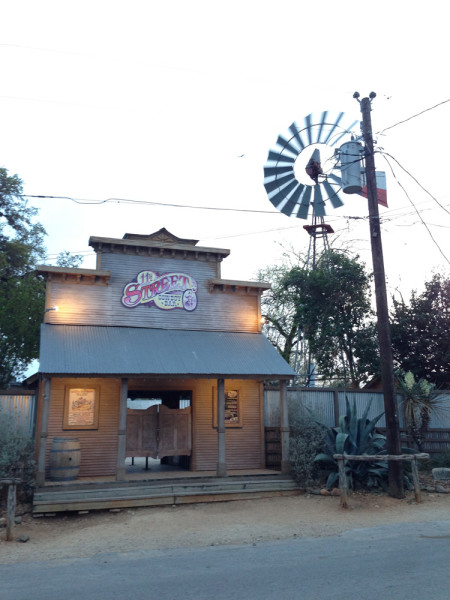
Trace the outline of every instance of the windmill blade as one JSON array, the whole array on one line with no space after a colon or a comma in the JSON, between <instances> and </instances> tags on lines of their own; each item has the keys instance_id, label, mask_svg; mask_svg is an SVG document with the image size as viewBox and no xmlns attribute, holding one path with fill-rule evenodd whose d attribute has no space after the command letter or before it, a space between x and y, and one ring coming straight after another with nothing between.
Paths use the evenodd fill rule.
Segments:
<instances>
[{"instance_id":1,"label":"windmill blade","mask_svg":"<svg viewBox=\"0 0 450 600\"><path fill-rule=\"evenodd\" d=\"M291 183L274 195L269 197L270 202L279 210L283 212L280 206L287 197L291 191L293 191L297 185L301 185L294 179Z\"/></svg>"},{"instance_id":2,"label":"windmill blade","mask_svg":"<svg viewBox=\"0 0 450 600\"><path fill-rule=\"evenodd\" d=\"M290 125L289 130L293 135L299 147L300 151L301 152L306 146L306 145L303 141L300 132L300 130L296 122L294 122Z\"/></svg>"},{"instance_id":3,"label":"windmill blade","mask_svg":"<svg viewBox=\"0 0 450 600\"><path fill-rule=\"evenodd\" d=\"M282 187L286 184L291 182L292 181L296 181L293 175L290 174L283 177L279 178L269 182L264 183L264 186L268 194L277 189Z\"/></svg>"},{"instance_id":4,"label":"windmill blade","mask_svg":"<svg viewBox=\"0 0 450 600\"><path fill-rule=\"evenodd\" d=\"M323 111L315 118L313 112L304 118L303 126L299 126L297 122L292 122L287 133L277 136L277 148L269 151L267 160L264 166L264 185L271 203L283 214L307 220L310 204L314 206L314 216L325 217L325 203L329 198L330 204L333 208L338 208L344 204L340 194L342 187L341 172L334 170L338 175L332 173L325 175L320 164L319 149L315 149L305 169L316 185L308 185L307 181L303 184L298 181L294 169L297 157L310 146L314 144L334 146L346 136L350 137L351 130L359 123L356 119L348 128L341 124L344 122L344 112L330 114L329 111ZM314 186L314 197L312 201L313 188Z\"/></svg>"},{"instance_id":5,"label":"windmill blade","mask_svg":"<svg viewBox=\"0 0 450 600\"><path fill-rule=\"evenodd\" d=\"M321 217L325 216L325 202L324 202L320 185L316 185L314 188L314 202L313 200L314 208L314 212L315 216Z\"/></svg>"},{"instance_id":6,"label":"windmill blade","mask_svg":"<svg viewBox=\"0 0 450 600\"><path fill-rule=\"evenodd\" d=\"M331 145L333 146L337 144L342 138L343 137L348 134L351 129L353 129L354 126L360 122L358 121L354 121L346 130L342 132L340 136L335 139Z\"/></svg>"},{"instance_id":7,"label":"windmill blade","mask_svg":"<svg viewBox=\"0 0 450 600\"><path fill-rule=\"evenodd\" d=\"M301 201L297 214L297 218L307 219L311 198L312 193L312 189L309 185L304 192Z\"/></svg>"},{"instance_id":8,"label":"windmill blade","mask_svg":"<svg viewBox=\"0 0 450 600\"><path fill-rule=\"evenodd\" d=\"M282 213L288 215L286 216L291 216L300 196L302 191L305 187L304 185L299 183L290 197L286 203L281 210Z\"/></svg>"},{"instance_id":9,"label":"windmill blade","mask_svg":"<svg viewBox=\"0 0 450 600\"><path fill-rule=\"evenodd\" d=\"M342 200L339 196L337 191L333 189L331 185L326 181L325 181L321 184L323 185L327 195L333 207L334 208L338 208L344 204Z\"/></svg>"},{"instance_id":10,"label":"windmill blade","mask_svg":"<svg viewBox=\"0 0 450 600\"><path fill-rule=\"evenodd\" d=\"M278 167L279 166L275 167L265 167L264 170L264 178L272 177L273 176L278 177L286 173L287 173L291 172L294 177L294 172L292 166Z\"/></svg>"},{"instance_id":11,"label":"windmill blade","mask_svg":"<svg viewBox=\"0 0 450 600\"><path fill-rule=\"evenodd\" d=\"M319 126L319 129L316 141L316 143L321 143L321 134L322 136L323 127L328 115L328 111L324 111L322 114L321 119Z\"/></svg>"},{"instance_id":12,"label":"windmill blade","mask_svg":"<svg viewBox=\"0 0 450 600\"><path fill-rule=\"evenodd\" d=\"M329 143L329 141L334 132L342 119L343 115L344 117L344 112L340 112L335 122L332 126L327 136L323 142L321 142L325 144ZM333 145L335 144L330 144Z\"/></svg>"},{"instance_id":13,"label":"windmill blade","mask_svg":"<svg viewBox=\"0 0 450 600\"><path fill-rule=\"evenodd\" d=\"M295 163L296 157L285 156L284 154L279 153L272 151L270 151L268 155L267 163L271 161L277 163L275 164L282 163Z\"/></svg>"},{"instance_id":14,"label":"windmill blade","mask_svg":"<svg viewBox=\"0 0 450 600\"><path fill-rule=\"evenodd\" d=\"M287 149L297 157L301 151L294 146L290 143L290 142L280 135L277 140L277 144L281 146L284 152Z\"/></svg>"},{"instance_id":15,"label":"windmill blade","mask_svg":"<svg viewBox=\"0 0 450 600\"><path fill-rule=\"evenodd\" d=\"M313 143L312 140L312 114L311 114L305 117L305 128L307 129L308 145L310 145Z\"/></svg>"},{"instance_id":16,"label":"windmill blade","mask_svg":"<svg viewBox=\"0 0 450 600\"><path fill-rule=\"evenodd\" d=\"M341 187L342 187L342 182L341 178L336 175L332 173L331 172L328 176L328 179L332 179L334 181Z\"/></svg>"}]
</instances>

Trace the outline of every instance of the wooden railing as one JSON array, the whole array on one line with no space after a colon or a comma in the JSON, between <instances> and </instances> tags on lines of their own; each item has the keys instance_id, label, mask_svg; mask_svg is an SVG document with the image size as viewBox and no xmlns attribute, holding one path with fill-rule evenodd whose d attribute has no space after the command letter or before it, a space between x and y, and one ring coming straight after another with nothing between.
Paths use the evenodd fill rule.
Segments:
<instances>
[{"instance_id":1,"label":"wooden railing","mask_svg":"<svg viewBox=\"0 0 450 600\"><path fill-rule=\"evenodd\" d=\"M340 503L343 508L348 508L348 493L347 478L345 472L345 461L351 461L381 462L392 461L407 461L411 463L411 467L414 490L416 500L419 504L421 501L420 485L418 473L417 461L430 459L430 455L426 453L420 453L416 454L388 455L358 455L334 454L333 458L338 462L339 472Z\"/></svg>"}]
</instances>

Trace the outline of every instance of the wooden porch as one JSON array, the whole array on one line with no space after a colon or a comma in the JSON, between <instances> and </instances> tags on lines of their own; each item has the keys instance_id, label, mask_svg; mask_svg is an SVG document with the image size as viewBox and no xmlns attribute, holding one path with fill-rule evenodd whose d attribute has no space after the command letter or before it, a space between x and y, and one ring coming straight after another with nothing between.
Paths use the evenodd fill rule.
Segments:
<instances>
[{"instance_id":1,"label":"wooden porch","mask_svg":"<svg viewBox=\"0 0 450 600\"><path fill-rule=\"evenodd\" d=\"M215 471L194 472L181 469L175 466L161 464L150 459L148 471L145 467L145 458L135 459L135 465L127 464L125 480L117 481L112 477L81 478L70 482L56 482L46 481L44 485L36 489L33 498L33 512L35 516L52 514L58 512L122 509L123 508L237 500L292 495L298 494L302 491L292 477L271 469L229 470L227 477L218 477Z\"/></svg>"}]
</instances>

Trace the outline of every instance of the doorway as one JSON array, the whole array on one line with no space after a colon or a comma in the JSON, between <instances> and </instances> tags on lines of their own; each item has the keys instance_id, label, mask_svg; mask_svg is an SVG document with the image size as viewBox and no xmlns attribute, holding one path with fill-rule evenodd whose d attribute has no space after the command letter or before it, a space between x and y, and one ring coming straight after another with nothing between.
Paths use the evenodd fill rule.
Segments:
<instances>
[{"instance_id":1,"label":"doorway","mask_svg":"<svg viewBox=\"0 0 450 600\"><path fill-rule=\"evenodd\" d=\"M192 427L191 414L192 392L175 390L151 391L128 391L127 413L126 460L127 473L145 470L159 471L181 469L189 469L192 450Z\"/></svg>"}]
</instances>

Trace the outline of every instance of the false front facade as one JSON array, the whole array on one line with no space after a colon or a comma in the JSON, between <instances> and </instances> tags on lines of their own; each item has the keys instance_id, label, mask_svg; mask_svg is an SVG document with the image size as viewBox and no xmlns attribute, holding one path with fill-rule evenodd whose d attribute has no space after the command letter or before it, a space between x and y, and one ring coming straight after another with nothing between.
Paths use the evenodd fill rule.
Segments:
<instances>
[{"instance_id":1,"label":"false front facade","mask_svg":"<svg viewBox=\"0 0 450 600\"><path fill-rule=\"evenodd\" d=\"M77 478L111 476L119 480L126 478L127 458L140 456L168 460L192 471L215 471L222 477L231 469L259 469L265 467L263 382L267 380L280 380L284 389L293 372L261 332L260 297L270 286L264 283L221 279L220 265L230 251L198 246L196 240L180 239L163 229L151 235L126 234L122 239L91 237L89 242L97 254L97 269L74 269L42 266L38 270L47 280L46 312L41 334L40 365L40 394L37 430L38 484L42 485L51 475L51 462L55 439L78 440L80 452Z\"/></svg>"}]
</instances>

